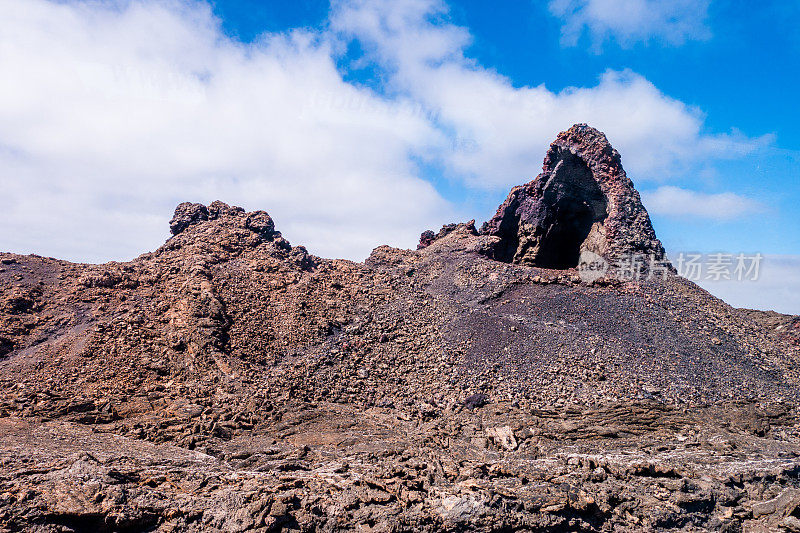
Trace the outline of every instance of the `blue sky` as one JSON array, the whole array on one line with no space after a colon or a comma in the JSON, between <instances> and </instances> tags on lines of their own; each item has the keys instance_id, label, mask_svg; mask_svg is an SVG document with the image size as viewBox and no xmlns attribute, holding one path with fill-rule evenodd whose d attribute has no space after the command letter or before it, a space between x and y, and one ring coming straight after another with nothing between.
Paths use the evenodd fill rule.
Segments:
<instances>
[{"instance_id":1,"label":"blue sky","mask_svg":"<svg viewBox=\"0 0 800 533\"><path fill-rule=\"evenodd\" d=\"M516 87L544 84L552 91L594 85L604 71L629 69L645 77L666 94L702 111L704 132L725 134L734 128L749 136L775 135L769 145L748 156L730 161L716 161L701 176L691 171L669 182L707 193L733 191L761 204L759 209L739 217L707 220L699 227L695 218L652 215L659 234L671 249L707 251L730 250L800 255L800 227L796 207L800 201L800 105L795 101L800 80L800 35L795 31L800 20L800 4L775 0L765 1L756 11L744 1L717 1L700 10L699 24L706 32L677 44L656 35L627 41L612 33L599 38L585 27L574 44L562 40L563 19L553 14L547 1L518 1L491 3L475 0L450 1L447 21L469 29L474 41L465 52L478 63L508 77ZM298 27L324 28L328 22L329 1L268 2L249 0L217 0L212 4L228 35L248 43L256 39L264 32L279 32ZM432 171L428 175L447 199L473 207L476 217L483 218L503 199L506 190L471 190L442 180ZM352 82L380 89L381 71L349 68L350 53L340 65ZM648 181L640 188L648 190Z\"/></svg>"},{"instance_id":2,"label":"blue sky","mask_svg":"<svg viewBox=\"0 0 800 533\"><path fill-rule=\"evenodd\" d=\"M166 222L177 202L222 200L271 213L286 237L323 256L363 259L378 244L412 247L420 231L452 221L489 218L512 186L536 177L549 141L574 122L587 122L606 132L642 195L658 234L670 252L759 252L778 258L772 278L758 290L705 285L733 303L800 313L800 227L796 206L800 201L797 85L800 81L800 3L771 0L758 5L732 0L558 0L498 2L426 0L344 0L324 1L184 0L6 0L0 8L0 189L0 249L96 262L127 259L158 246L166 236Z\"/></svg>"}]
</instances>

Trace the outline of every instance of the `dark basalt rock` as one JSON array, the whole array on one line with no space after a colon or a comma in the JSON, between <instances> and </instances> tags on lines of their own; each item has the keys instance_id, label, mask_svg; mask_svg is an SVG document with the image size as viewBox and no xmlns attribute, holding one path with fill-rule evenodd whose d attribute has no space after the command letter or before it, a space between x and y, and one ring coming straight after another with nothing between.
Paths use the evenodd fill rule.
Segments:
<instances>
[{"instance_id":1,"label":"dark basalt rock","mask_svg":"<svg viewBox=\"0 0 800 533\"><path fill-rule=\"evenodd\" d=\"M431 230L426 230L421 234L418 246L417 247L418 250L422 249L430 245L436 238L436 234Z\"/></svg>"},{"instance_id":2,"label":"dark basalt rock","mask_svg":"<svg viewBox=\"0 0 800 533\"><path fill-rule=\"evenodd\" d=\"M216 200L207 207L209 219L215 219L226 216L237 216L246 212L243 208L235 206L231 206L219 200Z\"/></svg>"},{"instance_id":3,"label":"dark basalt rock","mask_svg":"<svg viewBox=\"0 0 800 533\"><path fill-rule=\"evenodd\" d=\"M462 229L473 235L477 235L478 233L475 227L475 220L471 220L466 223L452 223L443 225L439 232L435 233L431 230L427 230L421 234L417 250L424 249L435 241L440 239L452 233L457 230Z\"/></svg>"},{"instance_id":4,"label":"dark basalt rock","mask_svg":"<svg viewBox=\"0 0 800 533\"><path fill-rule=\"evenodd\" d=\"M204 221L209 219L209 212L205 205L197 203L183 202L176 207L173 218L169 221L171 235L176 235L182 232L191 225Z\"/></svg>"},{"instance_id":5,"label":"dark basalt rock","mask_svg":"<svg viewBox=\"0 0 800 533\"><path fill-rule=\"evenodd\" d=\"M471 410L477 408L483 407L488 401L488 395L481 393L478 393L471 395L464 400L464 406Z\"/></svg>"},{"instance_id":6,"label":"dark basalt rock","mask_svg":"<svg viewBox=\"0 0 800 533\"><path fill-rule=\"evenodd\" d=\"M14 350L14 346L13 342L6 338L0 337L0 358L5 356Z\"/></svg>"},{"instance_id":7,"label":"dark basalt rock","mask_svg":"<svg viewBox=\"0 0 800 533\"><path fill-rule=\"evenodd\" d=\"M11 293L4 301L0 302L5 310L11 314L23 314L31 312L35 305L35 298L40 295L40 291L34 289L30 290L26 290L19 288L15 288Z\"/></svg>"},{"instance_id":8,"label":"dark basalt rock","mask_svg":"<svg viewBox=\"0 0 800 533\"><path fill-rule=\"evenodd\" d=\"M558 269L576 267L582 252L591 252L611 261L628 254L641 254L662 262L665 255L664 248L656 236L649 217L633 184L624 171L619 153L612 147L603 133L584 124L578 124L559 134L545 157L542 173L529 183L514 187L493 218L486 222L481 229L482 234L500 238L493 250L494 258L501 261Z\"/></svg>"},{"instance_id":9,"label":"dark basalt rock","mask_svg":"<svg viewBox=\"0 0 800 533\"><path fill-rule=\"evenodd\" d=\"M202 204L186 202L180 204L176 207L174 215L170 222L170 230L173 235L181 234L191 226L204 222L218 220L224 221L225 225L247 229L257 234L264 240L276 240L282 237L280 232L275 231L275 225L273 219L264 211L245 212L243 208L229 205L218 200L213 202L207 207Z\"/></svg>"},{"instance_id":10,"label":"dark basalt rock","mask_svg":"<svg viewBox=\"0 0 800 533\"><path fill-rule=\"evenodd\" d=\"M273 235L275 228L272 218L264 211L256 211L249 214L246 221L245 226L255 232L263 236L268 238Z\"/></svg>"}]
</instances>

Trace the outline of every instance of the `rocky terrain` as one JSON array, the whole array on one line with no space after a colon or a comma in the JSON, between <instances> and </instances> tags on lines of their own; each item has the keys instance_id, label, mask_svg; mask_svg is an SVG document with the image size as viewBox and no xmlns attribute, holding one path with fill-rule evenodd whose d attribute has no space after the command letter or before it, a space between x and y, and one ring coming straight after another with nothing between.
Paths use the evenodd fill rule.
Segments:
<instances>
[{"instance_id":1,"label":"rocky terrain","mask_svg":"<svg viewBox=\"0 0 800 533\"><path fill-rule=\"evenodd\" d=\"M800 317L732 308L673 272L618 154L599 131L579 124L558 136L546 156L542 175L512 191L495 216L478 230L472 221L423 233L418 251L378 247L364 263L319 258L283 238L265 211L248 212L223 203L179 205L170 224L171 237L161 248L127 263L77 264L39 256L0 255L0 531L636 531L800 531L800 435L797 403L800 398ZM602 277L587 281L576 268L586 252L612 262L629 253L645 254L666 263L659 275L630 280Z\"/></svg>"}]
</instances>

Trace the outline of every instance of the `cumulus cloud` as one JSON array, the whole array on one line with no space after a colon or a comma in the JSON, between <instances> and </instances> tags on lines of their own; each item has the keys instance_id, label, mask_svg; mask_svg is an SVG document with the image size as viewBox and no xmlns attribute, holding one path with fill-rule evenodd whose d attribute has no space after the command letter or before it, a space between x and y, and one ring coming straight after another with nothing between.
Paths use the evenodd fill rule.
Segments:
<instances>
[{"instance_id":1,"label":"cumulus cloud","mask_svg":"<svg viewBox=\"0 0 800 533\"><path fill-rule=\"evenodd\" d=\"M412 246L421 230L466 216L422 177L431 167L468 188L495 191L527 180L538 172L544 151L557 132L576 122L587 122L605 131L622 153L628 171L635 179L666 179L704 161L744 154L769 141L737 134L705 135L701 112L665 95L643 77L630 71L605 73L595 86L552 92L544 86L514 87L510 80L468 58L469 30L449 23L447 5L438 0L338 0L333 3L329 28L266 34L250 45L226 38L207 3L194 0L133 0L105 3L91 1L3 0L0 4L0 184L0 249L95 261L128 258L162 243L171 209L180 201L223 201L269 211L286 237L321 255L362 259L377 244ZM381 86L369 89L352 82L339 66L348 42L356 39L367 53L349 68L368 65L380 71Z\"/></svg>"},{"instance_id":2,"label":"cumulus cloud","mask_svg":"<svg viewBox=\"0 0 800 533\"><path fill-rule=\"evenodd\" d=\"M710 194L694 191L673 186L662 186L653 191L642 192L643 200L650 213L673 217L691 217L704 218L724 221L741 218L762 211L763 207L759 202L730 192Z\"/></svg>"},{"instance_id":3,"label":"cumulus cloud","mask_svg":"<svg viewBox=\"0 0 800 533\"><path fill-rule=\"evenodd\" d=\"M454 175L477 187L509 186L518 183L521 177L537 173L545 149L558 132L577 122L585 122L604 131L622 154L628 172L639 179L669 179L708 159L738 157L771 142L770 135L753 140L733 129L730 134L710 135L703 133L704 116L702 112L664 94L645 78L629 70L605 72L594 87L572 87L553 93L544 85L515 87L509 79L492 70L482 67L464 54L470 36L446 20L446 5L437 0L416 0L400 3L390 0L340 0L334 3L332 27L350 38L359 39L367 52L367 58L380 64L389 72L389 88L421 103L437 121L438 127L449 136L449 144L442 156L443 162Z\"/></svg>"},{"instance_id":4,"label":"cumulus cloud","mask_svg":"<svg viewBox=\"0 0 800 533\"><path fill-rule=\"evenodd\" d=\"M710 38L711 32L707 25L708 9L711 0L552 0L549 5L552 14L562 19L562 43L569 46L575 46L583 34L588 33L595 49L599 50L603 43L612 39L624 47L629 47L635 43L657 41L672 45L680 45L692 40L704 40Z\"/></svg>"},{"instance_id":5,"label":"cumulus cloud","mask_svg":"<svg viewBox=\"0 0 800 533\"><path fill-rule=\"evenodd\" d=\"M448 205L417 172L409 155L435 143L440 134L424 117L404 111L402 98L389 101L343 81L329 43L312 33L296 31L268 36L250 46L226 39L207 4L147 1L120 4L58 3L39 0L6 0L0 9L0 62L3 66L0 100L0 182L11 206L0 214L0 239L3 248L98 260L130 256L161 243L171 209L179 200L208 201L218 198L252 209L267 208L289 239L307 244L314 252L335 256L362 257L383 241L411 245L420 231L452 214Z\"/></svg>"}]
</instances>

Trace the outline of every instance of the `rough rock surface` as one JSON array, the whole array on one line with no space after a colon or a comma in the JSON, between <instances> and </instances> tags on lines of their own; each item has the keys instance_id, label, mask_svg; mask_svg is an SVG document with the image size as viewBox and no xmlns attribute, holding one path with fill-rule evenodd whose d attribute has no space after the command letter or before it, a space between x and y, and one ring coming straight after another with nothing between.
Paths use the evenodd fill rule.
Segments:
<instances>
[{"instance_id":1,"label":"rough rock surface","mask_svg":"<svg viewBox=\"0 0 800 533\"><path fill-rule=\"evenodd\" d=\"M550 268L577 267L581 251L589 251L612 262L625 254L642 254L663 261L664 250L653 229L648 215L636 190L622 167L620 154L611 146L603 133L584 124L579 124L558 135L546 155L542 173L529 183L513 188L505 202L499 207L496 215L483 226L482 233L499 237L500 241L493 249L494 257L498 260Z\"/></svg>"},{"instance_id":2,"label":"rough rock surface","mask_svg":"<svg viewBox=\"0 0 800 533\"><path fill-rule=\"evenodd\" d=\"M800 530L799 317L734 309L689 282L672 274L648 281L587 283L572 269L549 269L491 258L504 235L476 231L473 223L449 225L417 251L378 247L365 263L317 258L282 238L268 215L218 203L180 205L170 225L173 235L160 249L126 263L84 265L35 256L0 254L0 531L521 531L685 531ZM610 207L603 228L610 250L658 250L643 209L629 220ZM596 132L578 126L558 138L566 146L595 146ZM619 206L628 201L608 187L604 194Z\"/></svg>"}]
</instances>

